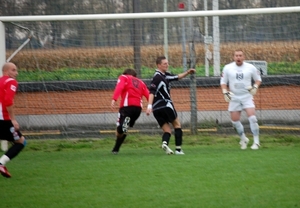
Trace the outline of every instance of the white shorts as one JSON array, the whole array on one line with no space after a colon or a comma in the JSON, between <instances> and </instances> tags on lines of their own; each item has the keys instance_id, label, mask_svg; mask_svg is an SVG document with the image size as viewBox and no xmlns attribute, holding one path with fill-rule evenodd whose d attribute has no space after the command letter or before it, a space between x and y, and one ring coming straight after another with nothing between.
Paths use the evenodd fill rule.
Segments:
<instances>
[{"instance_id":1,"label":"white shorts","mask_svg":"<svg viewBox=\"0 0 300 208\"><path fill-rule=\"evenodd\" d=\"M251 108L255 108L255 104L254 103L252 95L251 97L244 98L240 99L237 99L235 96L235 99L229 102L228 111L242 111L244 109Z\"/></svg>"}]
</instances>

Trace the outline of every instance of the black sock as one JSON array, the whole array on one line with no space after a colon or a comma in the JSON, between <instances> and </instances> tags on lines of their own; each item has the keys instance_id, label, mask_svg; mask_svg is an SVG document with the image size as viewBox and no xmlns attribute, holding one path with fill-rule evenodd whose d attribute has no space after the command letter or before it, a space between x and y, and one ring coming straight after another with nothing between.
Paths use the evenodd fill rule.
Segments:
<instances>
[{"instance_id":1,"label":"black sock","mask_svg":"<svg viewBox=\"0 0 300 208\"><path fill-rule=\"evenodd\" d=\"M162 137L162 142L166 142L168 146L169 142L170 139L171 135L171 134L167 132L165 132Z\"/></svg>"},{"instance_id":2,"label":"black sock","mask_svg":"<svg viewBox=\"0 0 300 208\"><path fill-rule=\"evenodd\" d=\"M177 146L181 146L182 144L182 134L183 136L182 129L180 128L176 128L175 131L175 145Z\"/></svg>"},{"instance_id":3,"label":"black sock","mask_svg":"<svg viewBox=\"0 0 300 208\"><path fill-rule=\"evenodd\" d=\"M124 134L121 136L116 138L115 146L114 147L112 151L114 152L118 152L127 135L125 134Z\"/></svg>"},{"instance_id":4,"label":"black sock","mask_svg":"<svg viewBox=\"0 0 300 208\"><path fill-rule=\"evenodd\" d=\"M11 147L9 149L6 153L6 156L11 160L15 157L21 152L24 147L24 145L20 143L13 143L15 144Z\"/></svg>"}]
</instances>

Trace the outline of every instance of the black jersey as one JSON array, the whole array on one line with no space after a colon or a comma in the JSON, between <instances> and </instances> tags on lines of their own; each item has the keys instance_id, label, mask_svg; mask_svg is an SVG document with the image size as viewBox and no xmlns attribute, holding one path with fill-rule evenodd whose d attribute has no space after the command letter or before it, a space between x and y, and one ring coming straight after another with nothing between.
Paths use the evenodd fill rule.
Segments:
<instances>
[{"instance_id":1,"label":"black jersey","mask_svg":"<svg viewBox=\"0 0 300 208\"><path fill-rule=\"evenodd\" d=\"M150 93L154 95L154 98L152 106L153 110L154 111L162 108L169 107L173 108L172 101L170 95L170 87L169 83L172 81L177 81L178 79L178 75L174 75L168 72L164 73L163 73L158 70L157 69L151 81L150 90L149 88Z\"/></svg>"}]
</instances>

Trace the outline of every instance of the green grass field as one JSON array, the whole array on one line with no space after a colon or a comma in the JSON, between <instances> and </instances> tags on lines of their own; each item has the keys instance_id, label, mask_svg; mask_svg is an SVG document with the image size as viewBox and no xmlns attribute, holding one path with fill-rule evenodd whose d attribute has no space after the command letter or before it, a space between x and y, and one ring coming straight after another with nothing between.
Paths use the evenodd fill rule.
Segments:
<instances>
[{"instance_id":1,"label":"green grass field","mask_svg":"<svg viewBox=\"0 0 300 208\"><path fill-rule=\"evenodd\" d=\"M28 208L55 208L81 207L86 208L96 207L107 208L125 207L131 208L140 207L170 207L174 208L223 207L252 207L281 207L300 207L300 136L272 135L261 135L262 149L254 151L249 148L245 150L239 150L238 137L231 135L211 135L202 134L195 136L185 135L183 149L187 155L166 155L160 147L160 135L147 136L143 135L129 135L119 154L114 156L110 152L114 143L113 136L105 139L57 140L29 140L26 149L16 158L6 165L13 177L9 179L0 177L1 197L1 208L21 207ZM174 138L172 137L170 147L174 148Z\"/></svg>"}]
</instances>

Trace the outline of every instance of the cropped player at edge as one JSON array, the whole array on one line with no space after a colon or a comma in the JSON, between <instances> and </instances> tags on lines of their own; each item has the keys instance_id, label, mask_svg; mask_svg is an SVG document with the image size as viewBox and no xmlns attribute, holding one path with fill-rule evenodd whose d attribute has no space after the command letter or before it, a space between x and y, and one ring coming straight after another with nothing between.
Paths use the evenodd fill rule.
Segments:
<instances>
[{"instance_id":1,"label":"cropped player at edge","mask_svg":"<svg viewBox=\"0 0 300 208\"><path fill-rule=\"evenodd\" d=\"M251 149L255 150L259 149L260 145L259 138L259 127L257 119L255 113L255 106L254 102L253 97L257 92L262 80L259 72L254 65L244 62L245 59L244 52L240 49L234 51L234 55L233 57L234 61L226 65L223 69L222 76L220 82L221 87L224 98L226 102L229 102L228 109L230 113L231 119L233 126L237 132L240 137L240 145L243 150L247 148L249 141L244 132L244 128L240 120L242 110L245 110L246 114L247 114L253 136L253 143ZM229 85L229 90L228 92L227 85ZM252 81L255 83L252 86Z\"/></svg>"},{"instance_id":2,"label":"cropped player at edge","mask_svg":"<svg viewBox=\"0 0 300 208\"><path fill-rule=\"evenodd\" d=\"M115 103L121 95L120 106L118 116L115 145L112 151L113 154L118 154L119 150L127 135L128 127L133 127L136 121L139 117L141 113L142 109L142 97L144 96L148 102L149 96L149 91L145 83L141 80L136 77L136 70L128 68L124 70L123 74L119 77L114 92L111 103L112 110L115 106Z\"/></svg>"},{"instance_id":3,"label":"cropped player at edge","mask_svg":"<svg viewBox=\"0 0 300 208\"><path fill-rule=\"evenodd\" d=\"M18 74L16 64L10 63L5 63L2 69L3 75L0 79L0 135L0 139L9 141L13 144L7 151L0 159L0 173L5 177L10 178L12 174L10 174L5 166L6 164L20 153L26 144L26 140L19 130L19 125L15 118L14 107L14 97L17 90L18 84L16 80Z\"/></svg>"}]
</instances>

